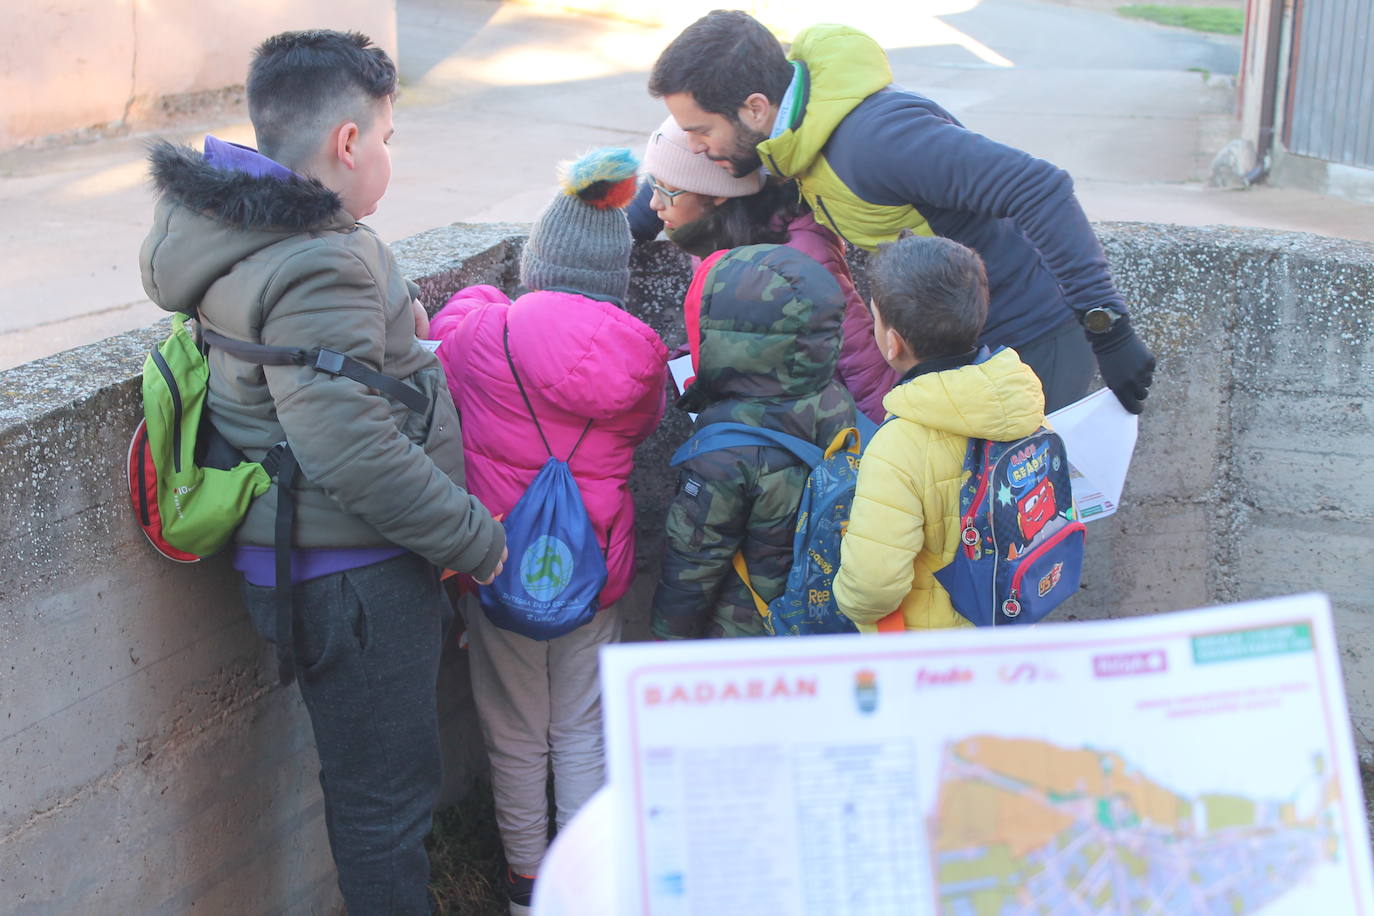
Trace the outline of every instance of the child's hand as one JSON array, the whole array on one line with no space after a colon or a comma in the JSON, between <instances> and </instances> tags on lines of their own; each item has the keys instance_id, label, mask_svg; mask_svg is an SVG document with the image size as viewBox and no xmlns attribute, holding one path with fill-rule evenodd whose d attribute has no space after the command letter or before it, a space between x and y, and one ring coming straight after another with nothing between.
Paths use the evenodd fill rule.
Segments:
<instances>
[{"instance_id":1,"label":"child's hand","mask_svg":"<svg viewBox=\"0 0 1374 916\"><path fill-rule=\"evenodd\" d=\"M427 339L429 334L430 324L428 313L422 304L417 300L412 300L412 308L415 325L415 333L417 338L423 339Z\"/></svg>"},{"instance_id":2,"label":"child's hand","mask_svg":"<svg viewBox=\"0 0 1374 916\"><path fill-rule=\"evenodd\" d=\"M483 586L489 585L494 581L495 577L501 573L505 562L508 558L508 548L503 547L503 551L501 556L492 572L484 579L475 579L476 583Z\"/></svg>"}]
</instances>

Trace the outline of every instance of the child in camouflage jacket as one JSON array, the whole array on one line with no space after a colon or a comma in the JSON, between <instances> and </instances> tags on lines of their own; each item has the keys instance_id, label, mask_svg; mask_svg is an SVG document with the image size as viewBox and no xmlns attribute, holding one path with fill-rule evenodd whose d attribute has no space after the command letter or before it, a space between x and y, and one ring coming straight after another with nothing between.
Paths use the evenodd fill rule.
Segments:
<instances>
[{"instance_id":1,"label":"child in camouflage jacket","mask_svg":"<svg viewBox=\"0 0 1374 916\"><path fill-rule=\"evenodd\" d=\"M849 393L833 379L842 339L843 297L834 277L812 258L785 246L756 244L713 256L701 264L684 305L696 377L677 406L698 413L696 429L718 422L735 422L776 430L825 447L840 430L855 423L855 406ZM780 447L740 446L696 455L681 466L676 495L667 513L665 558L653 605L652 632L660 639L762 635L765 627L743 582L731 567L734 554L742 553L755 589L766 602L781 594L790 568L797 510L811 469Z\"/></svg>"}]
</instances>

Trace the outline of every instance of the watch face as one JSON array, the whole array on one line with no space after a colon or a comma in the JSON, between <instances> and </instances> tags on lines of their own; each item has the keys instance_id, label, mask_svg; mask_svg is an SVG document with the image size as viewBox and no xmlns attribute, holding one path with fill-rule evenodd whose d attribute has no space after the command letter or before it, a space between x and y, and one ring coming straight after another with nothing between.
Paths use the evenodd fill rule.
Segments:
<instances>
[{"instance_id":1,"label":"watch face","mask_svg":"<svg viewBox=\"0 0 1374 916\"><path fill-rule=\"evenodd\" d=\"M1083 322L1086 329L1091 332L1098 333L1104 332L1112 326L1114 315L1107 309L1099 307L1091 309L1084 313Z\"/></svg>"}]
</instances>

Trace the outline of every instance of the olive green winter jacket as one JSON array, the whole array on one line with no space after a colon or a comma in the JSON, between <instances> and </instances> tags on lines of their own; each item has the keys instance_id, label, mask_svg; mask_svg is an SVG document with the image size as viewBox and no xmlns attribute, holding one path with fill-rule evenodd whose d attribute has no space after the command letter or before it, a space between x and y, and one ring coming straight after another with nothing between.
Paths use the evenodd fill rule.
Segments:
<instances>
[{"instance_id":1,"label":"olive green winter jacket","mask_svg":"<svg viewBox=\"0 0 1374 916\"><path fill-rule=\"evenodd\" d=\"M165 310L198 314L205 327L231 338L277 346L335 349L378 371L403 380L425 394L430 406L423 415L357 382L301 366L261 366L211 348L208 403L216 428L251 460L259 460L276 443L287 440L299 463L294 547L347 548L396 545L423 556L435 565L484 577L494 568L504 545L504 532L483 506L463 489L463 451L457 415L436 358L416 341L410 301L417 291L401 274L387 245L343 209L338 196L316 180L295 176L285 180L213 167L193 149L160 143L151 151L152 173L158 193L154 224L140 251L143 282L150 298ZM238 544L273 545L276 486L255 501L236 536Z\"/></svg>"}]
</instances>

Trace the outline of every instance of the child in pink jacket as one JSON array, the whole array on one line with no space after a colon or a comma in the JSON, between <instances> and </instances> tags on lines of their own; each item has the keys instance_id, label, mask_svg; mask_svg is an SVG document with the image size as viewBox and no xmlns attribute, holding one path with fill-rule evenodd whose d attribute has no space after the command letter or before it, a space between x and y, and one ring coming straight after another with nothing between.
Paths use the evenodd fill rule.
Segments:
<instances>
[{"instance_id":1,"label":"child in pink jacket","mask_svg":"<svg viewBox=\"0 0 1374 916\"><path fill-rule=\"evenodd\" d=\"M512 374L512 362L553 454L568 461L607 563L608 575L593 621L563 636L540 642L494 626L474 600L467 606L474 695L491 763L497 817L509 866L506 885L512 913L525 913L548 840L546 773L553 762L557 826L561 829L604 780L597 656L600 645L618 640L621 616L614 605L627 591L635 572L635 521L628 483L635 447L656 428L664 409L667 350L654 330L621 308L628 286L631 239L623 208L633 194L637 162L628 150L599 150L570 165L563 188L533 228L522 255L519 279L530 291L513 302L491 285L459 290L433 319L430 330L462 420L468 488L497 518L509 513L549 457Z\"/></svg>"}]
</instances>

